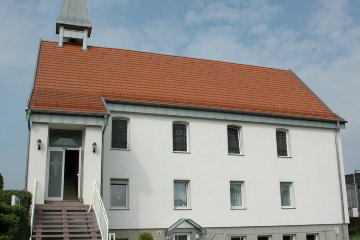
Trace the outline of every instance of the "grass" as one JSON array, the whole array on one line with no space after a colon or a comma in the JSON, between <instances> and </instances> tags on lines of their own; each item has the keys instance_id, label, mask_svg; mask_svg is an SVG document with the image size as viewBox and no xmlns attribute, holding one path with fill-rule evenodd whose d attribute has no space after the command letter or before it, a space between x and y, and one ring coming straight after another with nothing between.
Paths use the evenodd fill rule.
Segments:
<instances>
[{"instance_id":1,"label":"grass","mask_svg":"<svg viewBox=\"0 0 360 240\"><path fill-rule=\"evenodd\" d=\"M350 240L359 240L360 238L360 233L354 233L356 234L352 234L349 236Z\"/></svg>"}]
</instances>

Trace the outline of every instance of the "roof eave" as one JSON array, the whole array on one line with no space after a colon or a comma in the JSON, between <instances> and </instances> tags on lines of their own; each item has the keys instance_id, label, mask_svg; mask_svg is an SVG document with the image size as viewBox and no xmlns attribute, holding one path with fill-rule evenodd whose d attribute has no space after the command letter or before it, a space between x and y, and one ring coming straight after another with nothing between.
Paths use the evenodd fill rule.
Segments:
<instances>
[{"instance_id":1,"label":"roof eave","mask_svg":"<svg viewBox=\"0 0 360 240\"><path fill-rule=\"evenodd\" d=\"M340 124L344 124L348 122L339 117L339 119L316 118L296 116L276 114L267 113L259 112L251 112L238 110L220 109L198 106L190 106L171 104L154 103L137 101L121 100L109 99L105 99L105 101L110 103L121 104L121 103L126 104L134 105L151 106L155 106L167 108L173 108L184 109L195 110L208 111L228 113L243 114L245 115L260 116L266 117L283 118L301 120L307 120L321 122L326 122L335 123L339 122Z\"/></svg>"},{"instance_id":2,"label":"roof eave","mask_svg":"<svg viewBox=\"0 0 360 240\"><path fill-rule=\"evenodd\" d=\"M37 113L52 114L69 115L75 115L88 116L103 117L107 115L107 113L106 112L102 113L96 112L88 112L70 111L52 110L50 110L28 109L31 110L31 113Z\"/></svg>"}]
</instances>

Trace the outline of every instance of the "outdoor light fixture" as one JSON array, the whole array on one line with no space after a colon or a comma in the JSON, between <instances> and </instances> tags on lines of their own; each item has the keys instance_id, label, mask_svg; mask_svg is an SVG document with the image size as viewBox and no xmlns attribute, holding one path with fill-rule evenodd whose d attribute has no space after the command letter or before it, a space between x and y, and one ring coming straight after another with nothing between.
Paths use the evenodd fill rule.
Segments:
<instances>
[{"instance_id":1,"label":"outdoor light fixture","mask_svg":"<svg viewBox=\"0 0 360 240\"><path fill-rule=\"evenodd\" d=\"M97 144L94 142L93 141L92 148L94 154L96 151Z\"/></svg>"},{"instance_id":2,"label":"outdoor light fixture","mask_svg":"<svg viewBox=\"0 0 360 240\"><path fill-rule=\"evenodd\" d=\"M40 138L39 140L38 138L37 143L38 150L41 150L41 144L42 142Z\"/></svg>"},{"instance_id":3,"label":"outdoor light fixture","mask_svg":"<svg viewBox=\"0 0 360 240\"><path fill-rule=\"evenodd\" d=\"M199 234L195 234L195 239L199 239Z\"/></svg>"}]
</instances>

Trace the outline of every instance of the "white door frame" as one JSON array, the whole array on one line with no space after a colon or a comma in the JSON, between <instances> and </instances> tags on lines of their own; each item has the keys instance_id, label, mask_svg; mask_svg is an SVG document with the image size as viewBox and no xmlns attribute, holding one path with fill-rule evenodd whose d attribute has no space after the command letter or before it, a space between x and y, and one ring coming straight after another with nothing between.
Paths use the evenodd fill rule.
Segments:
<instances>
[{"instance_id":1,"label":"white door frame","mask_svg":"<svg viewBox=\"0 0 360 240\"><path fill-rule=\"evenodd\" d=\"M55 147L49 147L48 150L46 168L46 189L45 200L56 201L63 201L64 181L65 160L65 151L68 150L72 150L79 151L79 157L78 162L79 160L78 168L79 166L77 177L78 175L78 199L82 198L81 197L82 186L82 180L81 182L82 176L82 163L81 159L82 155L82 149L81 147L77 148ZM48 197L48 189L49 173L50 151L59 151L63 152L62 165L62 174L61 193L61 197L55 197L57 198L52 197Z\"/></svg>"},{"instance_id":2,"label":"white door frame","mask_svg":"<svg viewBox=\"0 0 360 240\"><path fill-rule=\"evenodd\" d=\"M83 176L82 169L82 149L81 147L77 149L79 152L79 157L78 162L79 160L78 167L78 175L77 173L78 181L78 199L81 199L82 197L82 174Z\"/></svg>"}]
</instances>

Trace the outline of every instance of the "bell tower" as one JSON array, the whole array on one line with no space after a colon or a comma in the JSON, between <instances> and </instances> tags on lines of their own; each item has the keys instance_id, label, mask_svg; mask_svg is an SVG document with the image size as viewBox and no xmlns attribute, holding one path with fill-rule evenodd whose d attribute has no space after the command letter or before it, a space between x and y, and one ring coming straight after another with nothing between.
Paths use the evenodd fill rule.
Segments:
<instances>
[{"instance_id":1,"label":"bell tower","mask_svg":"<svg viewBox=\"0 0 360 240\"><path fill-rule=\"evenodd\" d=\"M64 4L61 13L56 22L56 32L59 36L58 46L63 47L64 42L69 42L78 43L82 44L82 48L85 52L88 48L87 43L91 35L92 25L88 17L87 0L64 0Z\"/></svg>"}]
</instances>

